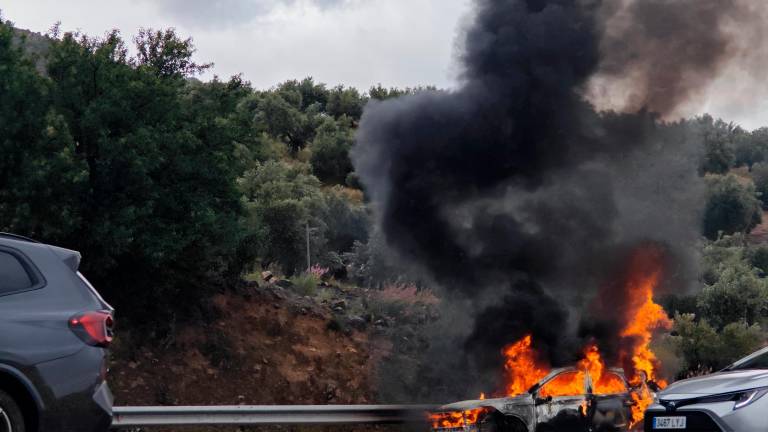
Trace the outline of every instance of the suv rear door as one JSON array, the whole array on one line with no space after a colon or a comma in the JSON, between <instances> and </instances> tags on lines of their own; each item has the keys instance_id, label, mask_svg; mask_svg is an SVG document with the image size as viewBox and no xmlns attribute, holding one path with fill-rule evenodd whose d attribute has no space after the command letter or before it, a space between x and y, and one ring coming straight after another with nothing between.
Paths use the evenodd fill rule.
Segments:
<instances>
[{"instance_id":1,"label":"suv rear door","mask_svg":"<svg viewBox=\"0 0 768 432\"><path fill-rule=\"evenodd\" d=\"M82 283L75 272L46 244L3 239L0 243L0 330L0 362L15 367L27 366L73 354L83 348L83 342L69 329L69 319L76 314L92 308L101 308L101 304L86 288L77 286Z\"/></svg>"}]
</instances>

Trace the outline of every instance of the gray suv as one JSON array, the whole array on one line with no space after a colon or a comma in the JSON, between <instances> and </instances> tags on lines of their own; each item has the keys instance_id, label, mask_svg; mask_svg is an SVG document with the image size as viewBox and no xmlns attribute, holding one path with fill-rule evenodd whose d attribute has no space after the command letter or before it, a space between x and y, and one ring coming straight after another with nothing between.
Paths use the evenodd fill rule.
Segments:
<instances>
[{"instance_id":1,"label":"gray suv","mask_svg":"<svg viewBox=\"0 0 768 432\"><path fill-rule=\"evenodd\" d=\"M105 380L107 348L112 340L113 310L78 270L80 254L74 251L44 244L19 236L0 233L0 432L91 432L107 430L111 423L112 396Z\"/></svg>"}]
</instances>

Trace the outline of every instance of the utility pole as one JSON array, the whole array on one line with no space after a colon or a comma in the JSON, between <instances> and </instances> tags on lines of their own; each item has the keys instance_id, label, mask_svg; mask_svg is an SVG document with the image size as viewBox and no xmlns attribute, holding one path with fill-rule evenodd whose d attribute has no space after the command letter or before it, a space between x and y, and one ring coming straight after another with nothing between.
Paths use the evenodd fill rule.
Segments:
<instances>
[{"instance_id":1,"label":"utility pole","mask_svg":"<svg viewBox=\"0 0 768 432\"><path fill-rule=\"evenodd\" d=\"M309 275L311 268L310 245L310 231L309 224L307 221L306 226L306 246L307 268L307 272Z\"/></svg>"}]
</instances>

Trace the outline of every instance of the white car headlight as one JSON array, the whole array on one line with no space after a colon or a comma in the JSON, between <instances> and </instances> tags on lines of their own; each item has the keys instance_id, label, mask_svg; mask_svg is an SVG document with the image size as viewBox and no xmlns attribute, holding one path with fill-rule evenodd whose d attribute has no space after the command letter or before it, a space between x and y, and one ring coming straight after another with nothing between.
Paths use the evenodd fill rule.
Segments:
<instances>
[{"instance_id":1,"label":"white car headlight","mask_svg":"<svg viewBox=\"0 0 768 432\"><path fill-rule=\"evenodd\" d=\"M678 408L684 406L696 404L704 404L726 402L735 402L733 410L743 408L753 403L768 393L768 387L758 388L736 392L717 394L695 398L676 401L671 403L671 405ZM668 401L662 401L661 404L667 406ZM655 396L654 400L655 402L659 399Z\"/></svg>"},{"instance_id":2,"label":"white car headlight","mask_svg":"<svg viewBox=\"0 0 768 432\"><path fill-rule=\"evenodd\" d=\"M742 408L748 406L762 397L768 392L768 388L758 388L739 393L736 397L735 401L734 410Z\"/></svg>"}]
</instances>

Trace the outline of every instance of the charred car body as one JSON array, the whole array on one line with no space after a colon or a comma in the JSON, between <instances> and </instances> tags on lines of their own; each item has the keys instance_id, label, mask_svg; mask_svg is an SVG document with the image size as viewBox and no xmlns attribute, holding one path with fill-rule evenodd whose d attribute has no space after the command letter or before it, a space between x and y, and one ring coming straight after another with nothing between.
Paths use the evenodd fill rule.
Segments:
<instances>
[{"instance_id":1,"label":"charred car body","mask_svg":"<svg viewBox=\"0 0 768 432\"><path fill-rule=\"evenodd\" d=\"M431 418L433 431L526 432L610 431L628 431L631 416L630 408L633 402L627 382L622 370L613 368L604 372L621 385L611 394L596 394L592 392L592 380L588 373L583 372L574 367L553 370L525 393L516 396L491 399L470 400L444 405L432 413ZM573 382L578 375L580 385L570 391L552 391L552 387L559 382Z\"/></svg>"}]
</instances>

